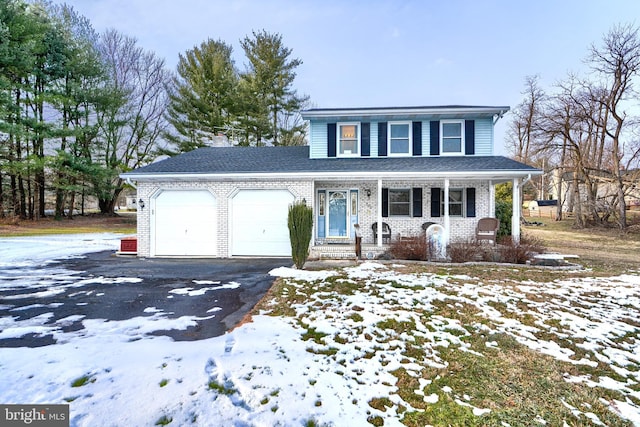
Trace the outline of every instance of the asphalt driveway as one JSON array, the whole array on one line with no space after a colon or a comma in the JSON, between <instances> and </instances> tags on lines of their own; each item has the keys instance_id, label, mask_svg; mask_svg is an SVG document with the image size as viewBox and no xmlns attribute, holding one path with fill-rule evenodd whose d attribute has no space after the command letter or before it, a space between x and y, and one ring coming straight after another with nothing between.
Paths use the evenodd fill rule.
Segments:
<instances>
[{"instance_id":1,"label":"asphalt driveway","mask_svg":"<svg viewBox=\"0 0 640 427\"><path fill-rule=\"evenodd\" d=\"M10 319L12 324L38 324L37 319L47 319L40 324L46 332L46 325L60 325L60 332L82 331L84 319L123 320L160 313L169 318L187 317L196 323L183 329L155 330L149 333L156 335L165 335L177 340L199 340L221 335L236 325L264 295L274 281L268 272L276 267L293 265L291 260L280 258L252 259L145 259L115 256L113 250L86 254L80 258L63 260L42 269L5 268L0 271L0 327L3 319ZM3 334L0 329L0 347L38 347L57 343L55 335L36 330L22 334Z\"/></svg>"}]
</instances>

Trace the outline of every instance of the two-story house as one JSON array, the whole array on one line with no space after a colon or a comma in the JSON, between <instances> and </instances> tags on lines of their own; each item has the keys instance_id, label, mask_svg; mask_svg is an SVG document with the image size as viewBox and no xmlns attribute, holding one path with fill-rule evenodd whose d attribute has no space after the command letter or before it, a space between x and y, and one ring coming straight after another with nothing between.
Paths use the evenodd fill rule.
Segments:
<instances>
[{"instance_id":1,"label":"two-story house","mask_svg":"<svg viewBox=\"0 0 640 427\"><path fill-rule=\"evenodd\" d=\"M367 254L381 253L388 242L383 237L390 230L390 238L424 233L424 224L437 223L443 227L446 242L473 238L478 218L494 216L494 189L496 184L509 181L514 183L512 232L517 239L520 233L520 207L518 195L522 181L542 171L494 153L494 124L508 111L508 107L474 106L434 106L422 107L311 109L301 113L310 125L310 145L295 147L230 147L200 148L121 175L138 188L138 255L146 257L163 256L195 256L218 257L247 256L291 256L287 221L288 206L295 201L303 201L314 209L314 224L311 257L352 251L357 227Z\"/></svg>"}]
</instances>

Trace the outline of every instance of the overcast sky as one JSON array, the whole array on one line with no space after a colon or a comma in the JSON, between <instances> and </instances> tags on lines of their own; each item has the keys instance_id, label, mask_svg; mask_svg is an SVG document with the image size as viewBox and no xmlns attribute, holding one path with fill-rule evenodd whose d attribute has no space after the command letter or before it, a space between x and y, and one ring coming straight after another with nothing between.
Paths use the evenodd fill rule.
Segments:
<instances>
[{"instance_id":1,"label":"overcast sky","mask_svg":"<svg viewBox=\"0 0 640 427\"><path fill-rule=\"evenodd\" d=\"M111 27L138 39L140 45L164 58L171 69L175 69L180 54L208 39L220 39L233 46L236 65L243 71L246 63L239 41L256 29L282 34L284 43L303 64L298 68L295 89L310 96L314 108L446 105L452 104L514 106L520 102L525 76L539 74L545 88L566 77L568 72L586 72L583 61L591 43L599 44L604 34L615 24L624 23L638 24L640 17L640 0L526 0L443 0L439 1L365 0L342 1L332 0L226 0L54 0L72 6L91 21L98 32ZM502 151L507 115L499 124L496 131L496 149Z\"/></svg>"}]
</instances>

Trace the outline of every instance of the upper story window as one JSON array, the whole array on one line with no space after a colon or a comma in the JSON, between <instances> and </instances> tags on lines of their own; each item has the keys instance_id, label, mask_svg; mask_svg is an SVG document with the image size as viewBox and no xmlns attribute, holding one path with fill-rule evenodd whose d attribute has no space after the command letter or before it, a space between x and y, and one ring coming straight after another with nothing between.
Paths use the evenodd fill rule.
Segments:
<instances>
[{"instance_id":1,"label":"upper story window","mask_svg":"<svg viewBox=\"0 0 640 427\"><path fill-rule=\"evenodd\" d=\"M359 123L339 123L337 127L338 151L338 156L355 156L359 155L360 135Z\"/></svg>"},{"instance_id":2,"label":"upper story window","mask_svg":"<svg viewBox=\"0 0 640 427\"><path fill-rule=\"evenodd\" d=\"M441 129L440 130L441 140L440 153L444 155L453 155L464 154L464 120L444 120L440 122Z\"/></svg>"},{"instance_id":3,"label":"upper story window","mask_svg":"<svg viewBox=\"0 0 640 427\"><path fill-rule=\"evenodd\" d=\"M399 122L393 123L394 122L388 124L389 128L388 133L389 137L388 144L388 152L390 156L399 155L411 155L411 137L412 127L410 122Z\"/></svg>"}]
</instances>

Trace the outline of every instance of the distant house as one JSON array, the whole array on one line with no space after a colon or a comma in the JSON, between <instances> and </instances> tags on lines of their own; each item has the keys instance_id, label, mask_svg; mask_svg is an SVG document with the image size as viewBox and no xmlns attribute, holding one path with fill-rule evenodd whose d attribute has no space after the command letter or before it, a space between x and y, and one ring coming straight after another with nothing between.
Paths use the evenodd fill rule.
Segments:
<instances>
[{"instance_id":1,"label":"distant house","mask_svg":"<svg viewBox=\"0 0 640 427\"><path fill-rule=\"evenodd\" d=\"M291 256L287 222L288 205L301 200L314 209L314 226L311 255L321 257L351 251L357 227L368 252L383 252L387 243L382 237L387 230L392 240L399 236L424 233L424 224L437 223L443 227L446 241L472 238L479 218L494 216L494 186L509 180L518 192L522 179L540 174L540 170L501 156L494 155L494 124L508 111L508 107L473 106L310 109L301 114L309 123L310 146L292 147L231 147L201 148L120 175L136 185L138 198L144 205L138 205L138 255L146 257L181 256L229 257L238 256ZM513 234L519 238L520 205L514 202Z\"/></svg>"},{"instance_id":2,"label":"distant house","mask_svg":"<svg viewBox=\"0 0 640 427\"><path fill-rule=\"evenodd\" d=\"M552 217L556 213L558 202L557 200L533 200L528 202L527 208L530 216Z\"/></svg>"},{"instance_id":3,"label":"distant house","mask_svg":"<svg viewBox=\"0 0 640 427\"><path fill-rule=\"evenodd\" d=\"M552 176L550 182L550 194L554 199L558 199L562 206L562 210L572 212L577 201L576 192L582 204L587 203L587 187L584 177L580 175L576 178L573 172L567 172L561 173L558 169ZM618 196L617 189L617 185L614 178L608 173L600 170L597 174L595 171L591 177L592 184L597 185L594 200L596 209L602 213L612 208ZM640 170L627 170L622 175L623 181L625 185L625 202L627 209L636 209L640 208ZM576 184L578 189L577 193L575 190Z\"/></svg>"}]
</instances>

